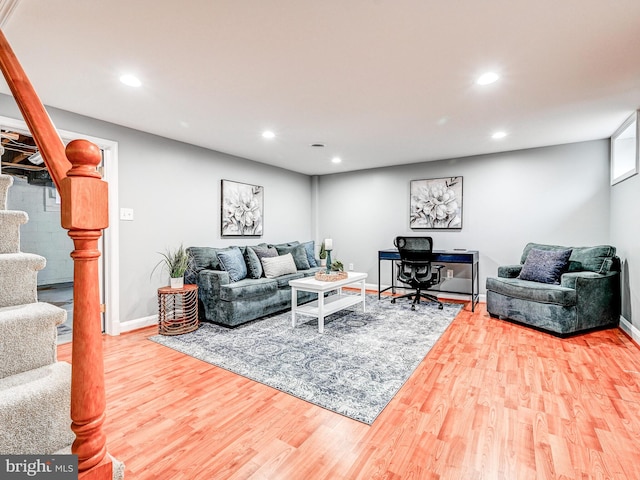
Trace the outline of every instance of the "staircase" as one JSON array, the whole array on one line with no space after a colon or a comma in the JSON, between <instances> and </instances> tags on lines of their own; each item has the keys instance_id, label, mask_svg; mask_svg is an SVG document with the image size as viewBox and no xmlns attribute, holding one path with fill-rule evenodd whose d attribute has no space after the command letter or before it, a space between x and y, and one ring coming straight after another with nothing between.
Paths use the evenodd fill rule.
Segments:
<instances>
[{"instance_id":1,"label":"staircase","mask_svg":"<svg viewBox=\"0 0 640 480\"><path fill-rule=\"evenodd\" d=\"M50 304L37 302L37 272L45 267L46 259L38 255L20 252L20 226L28 221L28 215L24 212L6 210L7 194L14 177L0 174L0 454L53 454L71 445L75 437L70 425L71 366L67 363L56 361L56 348L57 326L65 322L66 311Z\"/></svg>"}]
</instances>

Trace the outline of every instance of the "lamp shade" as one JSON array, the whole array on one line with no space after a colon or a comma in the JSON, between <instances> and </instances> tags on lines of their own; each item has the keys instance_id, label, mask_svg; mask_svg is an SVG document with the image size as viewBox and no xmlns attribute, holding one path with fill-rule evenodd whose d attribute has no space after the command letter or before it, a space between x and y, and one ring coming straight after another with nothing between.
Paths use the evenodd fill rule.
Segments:
<instances>
[{"instance_id":1,"label":"lamp shade","mask_svg":"<svg viewBox=\"0 0 640 480\"><path fill-rule=\"evenodd\" d=\"M332 239L330 238L328 238L324 240L325 248L325 250L332 250Z\"/></svg>"}]
</instances>

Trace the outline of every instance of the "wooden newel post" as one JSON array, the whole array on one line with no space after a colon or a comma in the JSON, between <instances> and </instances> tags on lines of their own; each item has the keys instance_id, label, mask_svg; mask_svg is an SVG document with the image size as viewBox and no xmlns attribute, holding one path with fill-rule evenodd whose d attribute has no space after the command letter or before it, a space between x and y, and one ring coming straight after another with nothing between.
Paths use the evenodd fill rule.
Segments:
<instances>
[{"instance_id":1,"label":"wooden newel post","mask_svg":"<svg viewBox=\"0 0 640 480\"><path fill-rule=\"evenodd\" d=\"M74 243L74 251L70 254L74 261L74 291L71 402L71 427L76 436L71 453L78 455L78 467L80 474L97 466L105 472L104 478L111 478L111 464L106 449L106 437L102 429L106 407L104 383L104 374L98 264L99 255L98 242L104 229L108 227L108 186L101 179L96 169L101 160L101 152L95 144L85 140L74 140L65 148L66 155L73 166L61 182L60 189L62 200L61 207L61 221ZM94 478L103 478L102 474L90 476ZM105 476L108 468L109 476Z\"/></svg>"}]
</instances>

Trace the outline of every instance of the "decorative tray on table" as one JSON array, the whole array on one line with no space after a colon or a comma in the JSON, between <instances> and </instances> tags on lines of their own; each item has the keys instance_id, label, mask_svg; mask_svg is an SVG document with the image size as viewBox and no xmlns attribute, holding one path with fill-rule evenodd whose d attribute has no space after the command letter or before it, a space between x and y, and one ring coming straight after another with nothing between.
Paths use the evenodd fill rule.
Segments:
<instances>
[{"instance_id":1,"label":"decorative tray on table","mask_svg":"<svg viewBox=\"0 0 640 480\"><path fill-rule=\"evenodd\" d=\"M323 271L315 272L315 279L321 281L327 281L329 282L334 281L338 281L344 279L348 277L348 273L343 271L334 271L327 273Z\"/></svg>"}]
</instances>

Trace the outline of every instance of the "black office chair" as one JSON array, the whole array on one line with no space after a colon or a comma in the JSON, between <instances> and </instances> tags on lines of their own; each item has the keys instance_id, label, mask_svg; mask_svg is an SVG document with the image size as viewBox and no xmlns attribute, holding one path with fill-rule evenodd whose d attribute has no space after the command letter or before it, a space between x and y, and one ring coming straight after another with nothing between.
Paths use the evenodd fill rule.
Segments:
<instances>
[{"instance_id":1,"label":"black office chair","mask_svg":"<svg viewBox=\"0 0 640 480\"><path fill-rule=\"evenodd\" d=\"M391 298L391 303L395 304L397 299L402 298L414 298L410 309L415 310L416 305L420 303L421 298L437 303L439 309L443 309L443 304L435 296L424 293L422 289L427 289L436 284L440 283L440 273L444 265L432 265L431 258L433 242L431 237L409 237L399 236L394 239L394 244L398 249L401 261L397 265L398 269L398 273L397 277L400 282L410 285L416 291L411 293Z\"/></svg>"}]
</instances>

